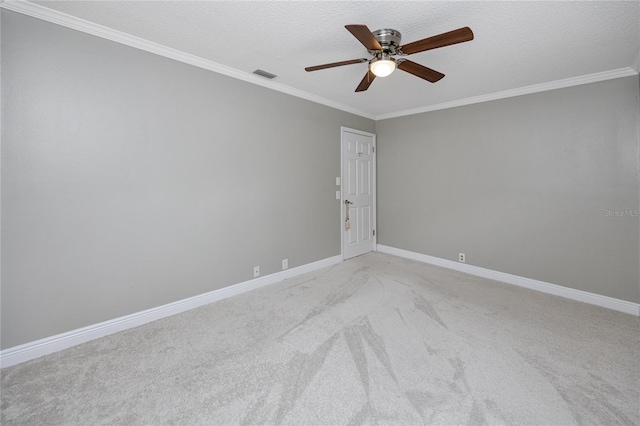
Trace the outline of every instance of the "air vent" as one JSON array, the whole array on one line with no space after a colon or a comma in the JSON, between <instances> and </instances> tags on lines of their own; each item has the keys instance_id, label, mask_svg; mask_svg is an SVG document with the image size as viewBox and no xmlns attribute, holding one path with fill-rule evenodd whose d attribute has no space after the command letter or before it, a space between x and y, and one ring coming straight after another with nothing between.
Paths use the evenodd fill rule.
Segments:
<instances>
[{"instance_id":1,"label":"air vent","mask_svg":"<svg viewBox=\"0 0 640 426\"><path fill-rule=\"evenodd\" d=\"M258 69L253 72L253 73L262 77L269 79L273 79L279 76L276 75L263 70Z\"/></svg>"}]
</instances>

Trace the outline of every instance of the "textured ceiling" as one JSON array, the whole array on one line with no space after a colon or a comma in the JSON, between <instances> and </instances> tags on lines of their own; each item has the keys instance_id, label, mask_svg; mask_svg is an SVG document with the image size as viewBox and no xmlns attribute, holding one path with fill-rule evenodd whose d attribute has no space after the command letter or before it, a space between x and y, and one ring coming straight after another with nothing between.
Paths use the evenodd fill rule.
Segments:
<instances>
[{"instance_id":1,"label":"textured ceiling","mask_svg":"<svg viewBox=\"0 0 640 426\"><path fill-rule=\"evenodd\" d=\"M640 1L572 2L425 2L378 2L360 1L338 2L84 1L44 1L41 5L248 73L258 68L279 75L275 82L347 107L373 117L381 117L400 112L575 77L632 67L637 71L640 48ZM364 48L343 26L354 23L367 25L370 29L393 28L402 32L403 44L465 26L471 27L475 35L474 41L411 55L410 59L446 74L444 79L433 85L400 70L388 77L376 79L367 92L355 93L355 88L366 72L366 63L307 73L303 67L368 56Z\"/></svg>"}]
</instances>

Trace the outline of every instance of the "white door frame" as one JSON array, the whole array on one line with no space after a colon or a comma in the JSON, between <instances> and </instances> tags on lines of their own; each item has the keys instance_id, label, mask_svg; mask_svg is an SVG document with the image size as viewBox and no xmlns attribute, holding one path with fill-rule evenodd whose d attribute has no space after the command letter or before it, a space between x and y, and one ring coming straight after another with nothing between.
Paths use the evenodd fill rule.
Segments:
<instances>
[{"instance_id":1,"label":"white door frame","mask_svg":"<svg viewBox=\"0 0 640 426\"><path fill-rule=\"evenodd\" d=\"M344 205L345 198L344 193L344 180L343 171L344 161L343 154L344 134L345 132L354 133L370 137L372 138L374 151L373 156L372 186L373 194L373 201L372 228L374 229L373 242L373 251L377 251L377 186L376 171L377 163L376 140L376 134L364 131L343 126L341 126L340 151L340 195L340 230L341 254L344 261L345 210Z\"/></svg>"}]
</instances>

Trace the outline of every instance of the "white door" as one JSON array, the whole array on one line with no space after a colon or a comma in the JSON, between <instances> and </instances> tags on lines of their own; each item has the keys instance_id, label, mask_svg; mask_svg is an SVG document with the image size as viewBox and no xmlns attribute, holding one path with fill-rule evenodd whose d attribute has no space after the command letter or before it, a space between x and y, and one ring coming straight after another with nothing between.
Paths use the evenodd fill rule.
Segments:
<instances>
[{"instance_id":1,"label":"white door","mask_svg":"<svg viewBox=\"0 0 640 426\"><path fill-rule=\"evenodd\" d=\"M368 133L342 127L341 143L342 147L342 204L342 228L343 258L348 259L375 250L376 239L375 234L376 214L375 201L375 134Z\"/></svg>"}]
</instances>

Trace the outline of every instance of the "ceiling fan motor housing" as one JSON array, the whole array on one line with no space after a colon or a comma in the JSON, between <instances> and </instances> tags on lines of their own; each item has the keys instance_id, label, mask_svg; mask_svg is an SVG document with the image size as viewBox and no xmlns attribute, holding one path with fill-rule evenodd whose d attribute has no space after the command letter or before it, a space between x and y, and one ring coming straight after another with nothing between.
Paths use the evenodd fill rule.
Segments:
<instances>
[{"instance_id":1,"label":"ceiling fan motor housing","mask_svg":"<svg viewBox=\"0 0 640 426\"><path fill-rule=\"evenodd\" d=\"M397 50L400 46L401 38L401 34L399 31L392 29L381 29L371 32L383 48L383 51L393 54L397 54ZM375 55L376 51L369 50L369 53Z\"/></svg>"}]
</instances>

